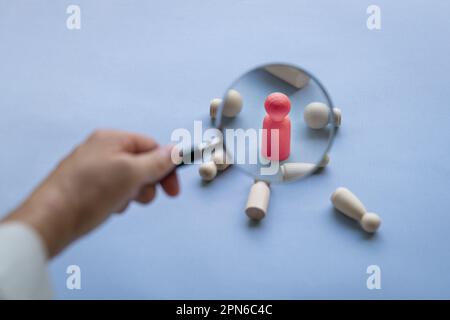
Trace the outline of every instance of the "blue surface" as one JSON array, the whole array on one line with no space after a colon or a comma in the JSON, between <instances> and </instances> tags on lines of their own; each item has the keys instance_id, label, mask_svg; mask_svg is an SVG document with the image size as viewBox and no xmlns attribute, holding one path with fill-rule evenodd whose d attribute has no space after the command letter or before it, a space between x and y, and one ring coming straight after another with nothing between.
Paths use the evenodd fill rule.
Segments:
<instances>
[{"instance_id":1,"label":"blue surface","mask_svg":"<svg viewBox=\"0 0 450 320\"><path fill-rule=\"evenodd\" d=\"M368 1L236 1L21 1L0 0L0 142L3 150L0 160L0 202L2 214L6 214L48 173L58 160L96 127L109 127L137 131L167 142L173 128L192 127L194 120L207 118L209 99L220 96L234 78L249 68L271 60L292 62L314 72L322 81L343 113L343 124L332 148L330 166L322 173L299 183L274 187L268 217L259 226L249 223L243 211L251 179L233 168L206 186L202 184L194 167L180 171L183 193L175 200L161 196L148 207L133 206L126 215L114 217L94 233L76 243L50 264L56 298L450 298L450 275L449 230L450 226L449 105L450 44L448 40L450 3L446 1L376 1L382 12L382 30L370 32L366 27ZM381 214L383 225L377 236L369 237L354 223L333 211L329 199L331 193L341 185L353 190L371 211ZM65 8L72 3L80 4L82 12L82 30L67 31ZM67 290L65 269L70 264L80 265L82 272L82 290ZM372 264L380 265L382 272L382 290L368 290L366 268Z\"/></svg>"}]
</instances>

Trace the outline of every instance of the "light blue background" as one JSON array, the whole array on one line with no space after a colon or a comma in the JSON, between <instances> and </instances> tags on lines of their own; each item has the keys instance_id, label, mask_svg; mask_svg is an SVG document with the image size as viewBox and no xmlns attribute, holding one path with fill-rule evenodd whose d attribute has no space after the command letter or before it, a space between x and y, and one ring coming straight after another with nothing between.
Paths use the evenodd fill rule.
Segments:
<instances>
[{"instance_id":1,"label":"light blue background","mask_svg":"<svg viewBox=\"0 0 450 320\"><path fill-rule=\"evenodd\" d=\"M298 64L315 73L322 81L343 113L343 123L331 152L331 165L321 174L295 184L274 187L268 217L259 226L249 223L243 209L252 180L234 168L206 186L202 184L195 167L179 170L183 193L174 200L162 195L148 207L133 206L125 215L111 218L105 225L72 246L50 264L50 269L57 298L354 298L450 298L450 256L449 247L450 205L449 124L450 44L448 40L450 5L449 1L375 1L382 9L382 30L372 32L366 28L366 9L373 1L263 1L259 0L205 1L34 1L0 0L0 202L2 215L14 208L71 148L95 128L108 127L137 131L167 142L174 127L192 127L194 120L207 118L209 99L220 95L236 76L253 66L272 61L285 61ZM357 194L370 210L380 214L384 222L378 235L369 238L355 223L334 212L328 198L338 186L346 186ZM82 8L82 30L66 30L66 6L73 3ZM76 264L82 268L82 290L66 290L66 266ZM372 264L380 265L382 272L382 290L366 289L366 267Z\"/></svg>"}]
</instances>

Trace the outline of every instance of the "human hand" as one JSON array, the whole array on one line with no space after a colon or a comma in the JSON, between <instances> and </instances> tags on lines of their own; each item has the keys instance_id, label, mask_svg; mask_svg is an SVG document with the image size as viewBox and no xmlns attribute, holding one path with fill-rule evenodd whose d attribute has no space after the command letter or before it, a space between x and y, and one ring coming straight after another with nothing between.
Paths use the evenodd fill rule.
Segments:
<instances>
[{"instance_id":1,"label":"human hand","mask_svg":"<svg viewBox=\"0 0 450 320\"><path fill-rule=\"evenodd\" d=\"M18 208L7 217L4 221L19 221L27 224L36 230L41 236L48 250L49 257L53 257L73 241L95 228L107 219L111 213L124 211L132 200L146 205L154 199L156 192L156 186L158 182L169 196L176 196L179 191L179 186L171 156L172 145L161 147L152 139L141 135L113 130L100 130L95 132L64 159L60 163L55 169Z\"/></svg>"}]
</instances>

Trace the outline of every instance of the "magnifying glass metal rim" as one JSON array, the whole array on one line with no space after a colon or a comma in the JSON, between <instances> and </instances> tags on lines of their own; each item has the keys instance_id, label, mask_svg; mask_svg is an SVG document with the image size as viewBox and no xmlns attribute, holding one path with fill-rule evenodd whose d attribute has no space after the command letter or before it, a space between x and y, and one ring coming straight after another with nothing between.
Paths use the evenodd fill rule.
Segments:
<instances>
[{"instance_id":1,"label":"magnifying glass metal rim","mask_svg":"<svg viewBox=\"0 0 450 320\"><path fill-rule=\"evenodd\" d=\"M222 101L217 110L217 115L215 121L215 127L222 132L224 131L223 123L222 119L223 115L223 110L226 97L229 90L233 89L240 79L246 75L256 70L263 69L268 66L277 66L275 65L290 67L299 70L305 74L311 79L315 81L324 94L325 98L327 101L327 105L330 110L331 127L331 131L328 139L328 143L321 158L315 164L314 168L312 169L306 174L298 178L290 180L274 181L268 181L261 178L257 178L249 172L241 168L237 164L238 169L254 179L262 181L266 181L272 184L290 183L301 180L311 175L319 168L320 160L328 153L332 146L335 137L337 125L336 119L333 115L334 106L331 97L325 87L316 76L303 68L291 63L279 62L275 62L271 63L264 63L250 69L239 77L226 89L222 99ZM226 150L225 139L223 145L224 150ZM283 163L289 163L288 161Z\"/></svg>"}]
</instances>

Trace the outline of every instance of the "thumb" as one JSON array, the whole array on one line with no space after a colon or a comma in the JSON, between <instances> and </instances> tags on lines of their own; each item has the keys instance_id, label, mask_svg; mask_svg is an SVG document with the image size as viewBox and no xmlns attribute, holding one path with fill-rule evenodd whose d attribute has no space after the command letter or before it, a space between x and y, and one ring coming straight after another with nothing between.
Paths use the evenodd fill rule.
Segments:
<instances>
[{"instance_id":1,"label":"thumb","mask_svg":"<svg viewBox=\"0 0 450 320\"><path fill-rule=\"evenodd\" d=\"M145 183L152 184L156 183L167 176L175 167L175 165L171 158L171 154L173 146L171 144L166 146L160 147L149 152L136 155L137 165L141 173L140 173Z\"/></svg>"}]
</instances>

